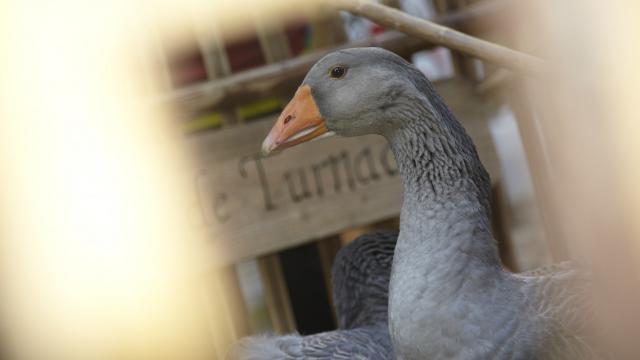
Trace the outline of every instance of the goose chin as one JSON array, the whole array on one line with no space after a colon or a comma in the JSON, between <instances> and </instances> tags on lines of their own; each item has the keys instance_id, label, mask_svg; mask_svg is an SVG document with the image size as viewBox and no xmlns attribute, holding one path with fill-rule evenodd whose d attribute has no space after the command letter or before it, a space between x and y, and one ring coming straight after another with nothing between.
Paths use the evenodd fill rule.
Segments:
<instances>
[{"instance_id":1,"label":"goose chin","mask_svg":"<svg viewBox=\"0 0 640 360\"><path fill-rule=\"evenodd\" d=\"M306 136L312 134L320 128L324 124L320 124L302 130L287 139L284 144L285 145L296 142L298 140L302 139ZM319 135L321 136L325 135L323 134L324 135Z\"/></svg>"},{"instance_id":2,"label":"goose chin","mask_svg":"<svg viewBox=\"0 0 640 360\"><path fill-rule=\"evenodd\" d=\"M323 121L323 123L303 129L287 138L282 141L278 139L277 132L273 136L271 132L262 143L262 154L266 156L273 153L305 142L309 142L334 136L336 132L328 131Z\"/></svg>"}]
</instances>

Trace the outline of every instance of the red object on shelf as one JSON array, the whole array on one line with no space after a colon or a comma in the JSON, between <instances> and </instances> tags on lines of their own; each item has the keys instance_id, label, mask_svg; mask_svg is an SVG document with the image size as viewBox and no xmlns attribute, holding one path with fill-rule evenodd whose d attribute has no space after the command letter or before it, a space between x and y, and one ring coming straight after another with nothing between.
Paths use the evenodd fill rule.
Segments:
<instances>
[{"instance_id":1,"label":"red object on shelf","mask_svg":"<svg viewBox=\"0 0 640 360\"><path fill-rule=\"evenodd\" d=\"M226 44L225 48L232 72L237 72L260 66L265 64L266 60L264 56L259 42L256 35L232 42Z\"/></svg>"},{"instance_id":2,"label":"red object on shelf","mask_svg":"<svg viewBox=\"0 0 640 360\"><path fill-rule=\"evenodd\" d=\"M306 49L307 45L307 41L308 25L304 23L288 26L285 30L285 32L291 52L291 56L296 56L302 53Z\"/></svg>"}]
</instances>

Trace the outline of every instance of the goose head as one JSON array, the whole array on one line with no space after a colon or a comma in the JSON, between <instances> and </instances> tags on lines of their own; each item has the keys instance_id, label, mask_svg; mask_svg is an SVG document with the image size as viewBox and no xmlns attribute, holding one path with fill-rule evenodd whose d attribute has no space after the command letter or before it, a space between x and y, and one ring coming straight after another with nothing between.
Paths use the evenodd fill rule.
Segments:
<instances>
[{"instance_id":1,"label":"goose head","mask_svg":"<svg viewBox=\"0 0 640 360\"><path fill-rule=\"evenodd\" d=\"M292 99L285 108L263 143L262 152L266 154L312 140L336 135L345 136L354 136L370 134L379 134L384 135L403 125L407 120L407 116L397 116L397 114L415 107L416 98L425 98L422 88L427 80L420 72L398 55L379 48L353 48L337 51L329 54L317 62L308 73Z\"/></svg>"}]
</instances>

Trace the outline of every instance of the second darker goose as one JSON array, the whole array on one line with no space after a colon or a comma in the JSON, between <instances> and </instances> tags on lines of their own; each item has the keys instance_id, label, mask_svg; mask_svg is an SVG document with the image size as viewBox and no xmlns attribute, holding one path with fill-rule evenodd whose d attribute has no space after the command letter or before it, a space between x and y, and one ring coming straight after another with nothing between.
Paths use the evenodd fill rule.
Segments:
<instances>
[{"instance_id":1,"label":"second darker goose","mask_svg":"<svg viewBox=\"0 0 640 360\"><path fill-rule=\"evenodd\" d=\"M400 233L394 256L389 298L389 327L396 355L400 359L530 359L587 358L592 350L585 340L586 329L579 310L583 303L583 290L581 273L566 265L534 274L512 274L502 268L490 226L490 179L479 159L471 139L423 74L397 55L378 48L355 48L331 53L315 64L263 143L263 152L268 153L313 139L332 135L353 136L378 133L387 139L398 163L404 187L404 200L401 211Z\"/></svg>"},{"instance_id":2,"label":"second darker goose","mask_svg":"<svg viewBox=\"0 0 640 360\"><path fill-rule=\"evenodd\" d=\"M388 287L394 250L397 238L397 232L376 230L363 235L342 248L337 254L332 270L332 286L338 324L338 330L305 336L294 334L279 336L262 335L244 338L234 345L227 357L228 360L335 359L386 360L394 357L388 331L387 318Z\"/></svg>"}]
</instances>

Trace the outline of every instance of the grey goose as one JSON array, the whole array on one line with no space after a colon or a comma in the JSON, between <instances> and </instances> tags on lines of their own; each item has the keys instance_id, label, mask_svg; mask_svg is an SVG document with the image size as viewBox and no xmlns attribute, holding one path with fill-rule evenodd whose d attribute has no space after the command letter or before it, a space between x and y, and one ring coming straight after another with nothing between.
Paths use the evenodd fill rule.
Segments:
<instances>
[{"instance_id":1,"label":"grey goose","mask_svg":"<svg viewBox=\"0 0 640 360\"><path fill-rule=\"evenodd\" d=\"M269 153L314 139L336 135L350 137L375 133L386 138L395 156L403 183L404 195L400 218L400 233L394 255L389 293L389 329L397 359L583 359L593 356L583 309L588 308L588 277L567 263L530 273L516 274L506 271L501 265L490 225L490 179L477 154L471 139L424 75L401 57L380 48L354 48L333 52L317 62L308 73L291 101L285 108L263 143L263 153Z\"/></svg>"}]
</instances>

